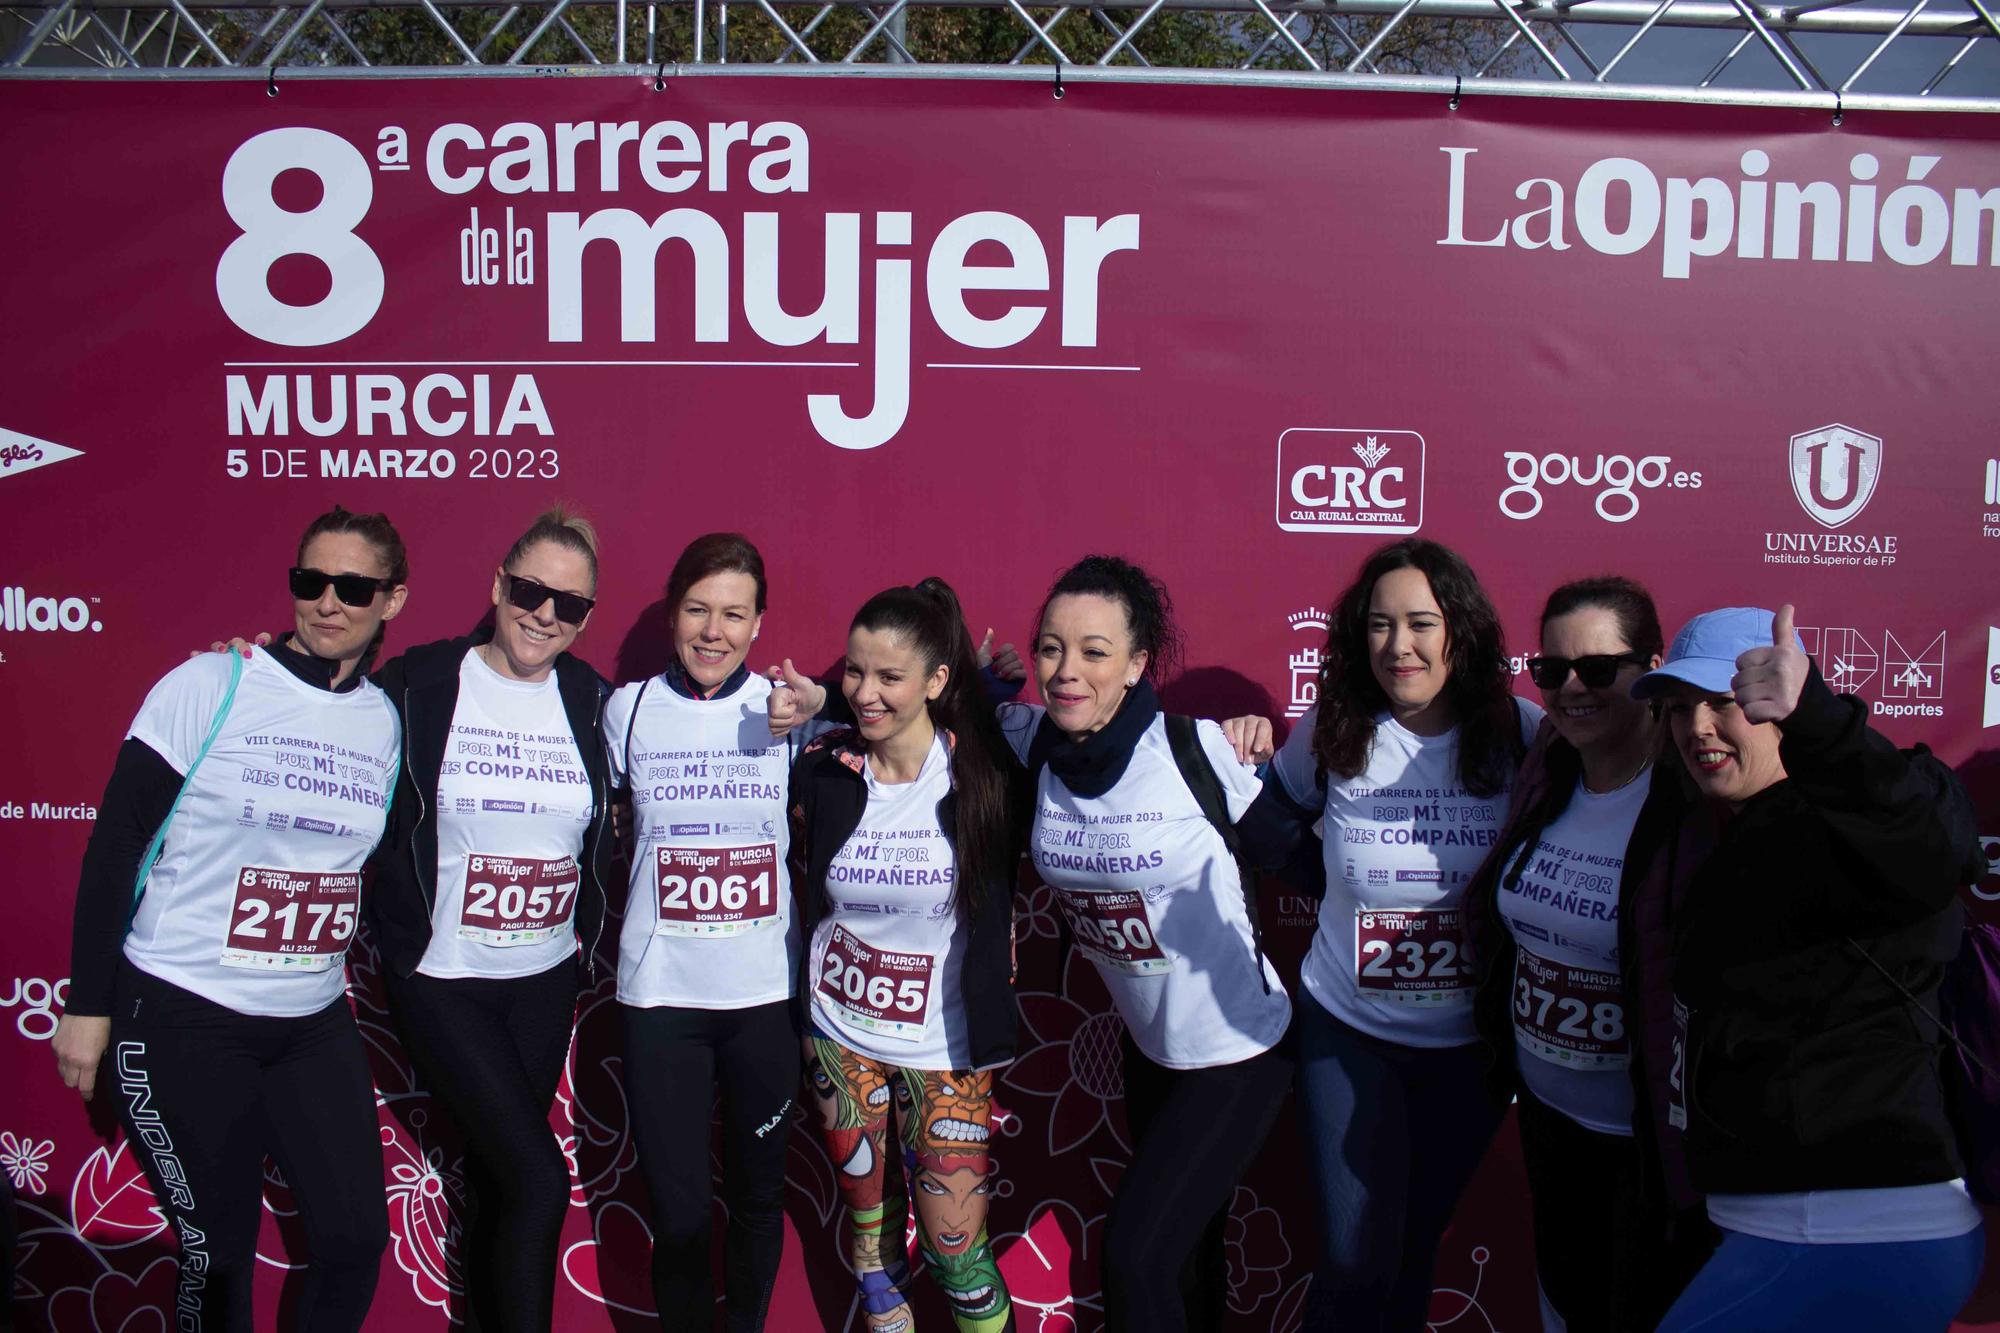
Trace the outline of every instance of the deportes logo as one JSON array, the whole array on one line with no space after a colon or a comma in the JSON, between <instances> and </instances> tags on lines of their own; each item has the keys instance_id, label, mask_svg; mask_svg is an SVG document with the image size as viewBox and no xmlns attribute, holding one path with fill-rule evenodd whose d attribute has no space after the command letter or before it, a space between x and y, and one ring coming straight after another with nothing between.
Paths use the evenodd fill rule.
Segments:
<instances>
[{"instance_id":1,"label":"deportes logo","mask_svg":"<svg viewBox=\"0 0 2000 1333\"><path fill-rule=\"evenodd\" d=\"M1946 632L1901 634L1886 629L1875 639L1848 627L1802 628L1798 631L1809 653L1817 658L1828 685L1837 692L1853 693L1867 700L1873 717L1943 717L1944 671L1947 642Z\"/></svg>"},{"instance_id":2,"label":"deportes logo","mask_svg":"<svg viewBox=\"0 0 2000 1333\"><path fill-rule=\"evenodd\" d=\"M1327 428L1293 428L1281 433L1278 448L1276 522L1282 530L1300 532L1359 532L1405 534L1417 532L1422 524L1425 443L1420 435L1412 431Z\"/></svg>"},{"instance_id":3,"label":"deportes logo","mask_svg":"<svg viewBox=\"0 0 2000 1333\"><path fill-rule=\"evenodd\" d=\"M1600 489L1593 504L1599 517L1615 524L1630 521L1640 510L1637 488L1699 489L1703 482L1701 472L1671 470L1672 460L1667 455L1649 455L1636 460L1624 455L1598 455L1588 463L1578 456L1551 453L1539 457L1523 451L1507 451L1503 456L1510 485L1498 495L1500 512L1515 520L1531 519L1542 511L1544 500L1539 487L1572 484Z\"/></svg>"},{"instance_id":4,"label":"deportes logo","mask_svg":"<svg viewBox=\"0 0 2000 1333\"><path fill-rule=\"evenodd\" d=\"M1824 527L1835 530L1860 514L1875 493L1881 470L1883 451L1882 439L1837 423L1791 437L1788 467L1795 495L1806 512Z\"/></svg>"},{"instance_id":5,"label":"deportes logo","mask_svg":"<svg viewBox=\"0 0 2000 1333\"><path fill-rule=\"evenodd\" d=\"M95 618L91 608L100 599L94 598L39 596L30 594L24 587L0 587L0 630L15 632L102 632L102 622Z\"/></svg>"},{"instance_id":6,"label":"deportes logo","mask_svg":"<svg viewBox=\"0 0 2000 1333\"><path fill-rule=\"evenodd\" d=\"M1304 632L1308 637L1307 642L1288 658L1290 697L1285 712L1286 717L1295 719L1304 715L1316 701L1319 670L1323 661L1321 644L1328 627L1327 614L1317 608L1310 607L1288 616L1288 623L1295 633Z\"/></svg>"},{"instance_id":7,"label":"deportes logo","mask_svg":"<svg viewBox=\"0 0 2000 1333\"><path fill-rule=\"evenodd\" d=\"M10 477L81 455L81 451L0 427L0 478Z\"/></svg>"}]
</instances>

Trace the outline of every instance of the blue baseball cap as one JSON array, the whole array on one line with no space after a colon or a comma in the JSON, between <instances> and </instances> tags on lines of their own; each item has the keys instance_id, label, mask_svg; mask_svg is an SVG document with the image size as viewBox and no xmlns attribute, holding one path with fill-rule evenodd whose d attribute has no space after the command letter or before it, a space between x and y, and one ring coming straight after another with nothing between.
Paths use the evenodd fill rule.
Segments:
<instances>
[{"instance_id":1,"label":"blue baseball cap","mask_svg":"<svg viewBox=\"0 0 2000 1333\"><path fill-rule=\"evenodd\" d=\"M1776 613L1767 609L1732 607L1703 612L1686 623L1675 636L1662 666L1639 677L1632 686L1632 697L1643 699L1660 694L1677 682L1686 682L1709 694L1730 694L1738 657L1751 649L1770 646ZM1795 631L1794 640L1801 652L1806 651Z\"/></svg>"}]
</instances>

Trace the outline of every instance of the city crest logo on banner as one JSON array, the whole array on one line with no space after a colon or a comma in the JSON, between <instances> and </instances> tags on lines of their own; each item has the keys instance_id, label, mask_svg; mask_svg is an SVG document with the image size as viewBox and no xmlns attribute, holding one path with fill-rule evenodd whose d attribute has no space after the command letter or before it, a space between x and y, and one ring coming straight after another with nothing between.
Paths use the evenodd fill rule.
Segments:
<instances>
[{"instance_id":1,"label":"city crest logo on banner","mask_svg":"<svg viewBox=\"0 0 2000 1333\"><path fill-rule=\"evenodd\" d=\"M1788 465L1795 495L1806 512L1829 530L1841 527L1860 514L1874 494L1882 467L1883 439L1837 423L1791 437Z\"/></svg>"},{"instance_id":2,"label":"city crest logo on banner","mask_svg":"<svg viewBox=\"0 0 2000 1333\"><path fill-rule=\"evenodd\" d=\"M1302 717L1317 700L1318 677L1323 660L1322 644L1329 622L1327 613L1316 607L1309 607L1304 610L1291 613L1287 618L1290 628L1296 633L1305 633L1307 641L1288 657L1289 700L1285 709L1285 717L1295 719Z\"/></svg>"},{"instance_id":3,"label":"city crest logo on banner","mask_svg":"<svg viewBox=\"0 0 2000 1333\"><path fill-rule=\"evenodd\" d=\"M1275 520L1282 530L1296 532L1365 532L1391 535L1416 533L1422 525L1425 443L1420 433L1404 430L1329 428L1292 428L1280 433Z\"/></svg>"},{"instance_id":4,"label":"city crest logo on banner","mask_svg":"<svg viewBox=\"0 0 2000 1333\"><path fill-rule=\"evenodd\" d=\"M10 477L82 455L83 451L0 427L0 478Z\"/></svg>"}]
</instances>

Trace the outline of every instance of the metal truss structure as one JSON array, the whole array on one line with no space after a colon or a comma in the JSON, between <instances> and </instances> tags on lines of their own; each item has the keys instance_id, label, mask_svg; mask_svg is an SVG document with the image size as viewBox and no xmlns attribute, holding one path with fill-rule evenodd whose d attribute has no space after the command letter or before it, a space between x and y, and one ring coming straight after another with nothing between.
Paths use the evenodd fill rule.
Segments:
<instances>
[{"instance_id":1,"label":"metal truss structure","mask_svg":"<svg viewBox=\"0 0 2000 1333\"><path fill-rule=\"evenodd\" d=\"M1627 100L1756 102L1810 107L2000 111L2000 0L1127 0L1064 0L1058 5L1018 0L489 0L463 5L427 0L299 0L277 5L191 0L53 0L0 7L0 77L112 78L261 77L275 93L281 78L605 73L666 79L707 73L1042 78L1062 97L1065 79L1406 88L1458 96L1487 92Z\"/></svg>"}]
</instances>

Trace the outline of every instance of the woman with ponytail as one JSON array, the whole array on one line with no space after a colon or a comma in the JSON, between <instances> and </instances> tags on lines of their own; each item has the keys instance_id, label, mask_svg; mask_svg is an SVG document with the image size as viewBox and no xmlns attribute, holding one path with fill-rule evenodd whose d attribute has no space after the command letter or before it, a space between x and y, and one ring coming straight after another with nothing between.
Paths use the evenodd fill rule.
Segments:
<instances>
[{"instance_id":1,"label":"woman with ponytail","mask_svg":"<svg viewBox=\"0 0 2000 1333\"><path fill-rule=\"evenodd\" d=\"M362 1328L388 1238L375 1101L365 1050L345 993L344 957L357 928L363 864L382 837L402 739L395 711L364 667L408 595L404 544L386 517L334 509L309 524L287 576L294 628L275 643L234 658L200 653L154 685L121 746L86 850L76 904L69 1002L51 1043L64 1081L87 1100L106 1089L181 1249L175 1308L182 1327L250 1331L265 1159L273 1158L297 1199L306 1248L289 1320L328 1333Z\"/></svg>"},{"instance_id":2,"label":"woman with ponytail","mask_svg":"<svg viewBox=\"0 0 2000 1333\"><path fill-rule=\"evenodd\" d=\"M908 1202L915 1202L922 1259L945 1295L959 1333L993 1333L1014 1328L1013 1311L986 1232L993 1071L1012 1061L1016 1032L1012 985L1011 924L1019 832L1001 740L981 687L974 645L953 592L939 579L890 589L864 603L851 624L841 686L856 725L822 735L802 752L791 777L794 880L811 931L803 988L808 1076L852 1225L851 1256L871 1333L912 1329L903 1239ZM903 1180L913 1199L884 1194L891 1114L903 1151Z\"/></svg>"},{"instance_id":3,"label":"woman with ponytail","mask_svg":"<svg viewBox=\"0 0 2000 1333\"><path fill-rule=\"evenodd\" d=\"M1513 784L1511 815L1467 893L1479 977L1474 1012L1490 1061L1489 1086L1499 1102L1514 1093L1532 1198L1535 1251L1545 1319L1549 1327L1633 1333L1651 1331L1706 1255L1714 1235L1683 1184L1671 1189L1654 1150L1666 1127L1654 1112L1667 1104L1671 1017L1665 868L1671 851L1659 836L1662 817L1680 808L1683 781L1676 765L1658 766L1662 730L1651 708L1631 695L1633 681L1660 664L1664 641L1654 602L1641 586L1623 577L1598 577L1565 584L1549 595L1540 623L1541 652L1526 663L1548 713Z\"/></svg>"},{"instance_id":4,"label":"woman with ponytail","mask_svg":"<svg viewBox=\"0 0 2000 1333\"><path fill-rule=\"evenodd\" d=\"M1274 865L1298 838L1244 758L1270 758L1268 719L1238 719L1229 724L1256 737L1235 749L1217 724L1163 714L1153 685L1177 666L1180 640L1166 589L1143 570L1117 557L1089 556L1058 577L1041 610L1032 658L1044 704L1003 707L1002 731L1026 768L1035 803L1030 846L1036 870L1053 891L1078 946L1097 967L1125 1022L1123 1077L1135 1154L1112 1203L1102 1249L1105 1323L1119 1333L1220 1329L1228 1290L1222 1232L1236 1185L1258 1152L1292 1080L1291 1003L1274 967L1263 957L1250 864Z\"/></svg>"}]
</instances>

